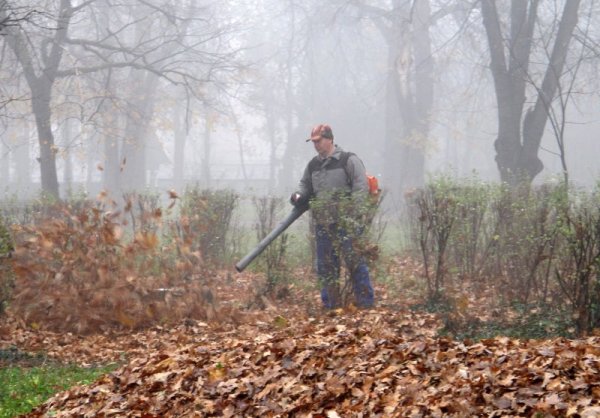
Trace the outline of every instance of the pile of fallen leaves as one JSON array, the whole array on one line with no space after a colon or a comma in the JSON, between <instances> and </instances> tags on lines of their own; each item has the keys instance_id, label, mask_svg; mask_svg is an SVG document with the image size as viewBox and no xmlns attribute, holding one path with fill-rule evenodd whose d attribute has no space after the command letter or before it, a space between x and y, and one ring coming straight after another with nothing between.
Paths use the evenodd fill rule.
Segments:
<instances>
[{"instance_id":1,"label":"pile of fallen leaves","mask_svg":"<svg viewBox=\"0 0 600 418\"><path fill-rule=\"evenodd\" d=\"M44 219L35 224L17 227L15 231L15 250L12 260L16 276L14 297L10 304L13 314L22 320L25 325L34 328L82 334L117 329L136 330L156 324L175 324L184 318L211 319L215 317L217 309L206 271L201 272L201 256L190 251L189 246L174 238L166 245L159 243L158 226L162 221L162 212L158 210L145 218L144 228L140 227L131 235L126 233L118 212L106 212L98 207L87 205L75 211L63 206L54 219Z\"/></svg>"},{"instance_id":2,"label":"pile of fallen leaves","mask_svg":"<svg viewBox=\"0 0 600 418\"><path fill-rule=\"evenodd\" d=\"M106 375L91 385L75 387L52 398L27 416L301 416L326 417L349 416L531 416L600 416L600 338L575 340L521 341L501 337L474 342L434 337L438 324L432 316L410 312L392 311L380 308L368 311L349 312L305 318L276 315L267 320L220 328L201 323L190 323L175 330L162 330L161 344L150 347L115 372Z\"/></svg>"}]
</instances>

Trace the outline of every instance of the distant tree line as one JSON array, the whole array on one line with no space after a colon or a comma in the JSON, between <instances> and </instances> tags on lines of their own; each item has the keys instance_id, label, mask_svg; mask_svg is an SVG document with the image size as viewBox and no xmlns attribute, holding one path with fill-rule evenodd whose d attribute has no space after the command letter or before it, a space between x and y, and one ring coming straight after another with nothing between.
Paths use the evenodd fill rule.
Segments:
<instances>
[{"instance_id":1,"label":"distant tree line","mask_svg":"<svg viewBox=\"0 0 600 418\"><path fill-rule=\"evenodd\" d=\"M495 96L497 123L479 122L497 133L488 153L494 154L499 179L509 184L533 181L545 168L539 154L543 136L553 132L564 177L568 182L567 145L570 105L598 90L594 85L582 91L597 60L596 36L597 6L592 0L542 1L355 0L315 1L231 0L221 2L154 0L133 3L120 0L44 1L0 0L0 55L2 147L1 170L6 178L10 154L18 178L29 178L28 165L36 151L43 193L59 198L59 183L69 187L76 156L90 179L96 169L101 172L103 187L117 194L146 187L148 172L157 169L155 148L162 136L171 143L173 186L181 187L188 171L196 171L209 187L216 130L224 128L234 135L243 177L249 177L244 163L251 157L254 137L264 142L269 154L269 190L283 191L295 182L312 150L301 141L312 124L326 121L334 126L338 142L358 152L381 176L392 201L401 201L405 192L424 185L437 132L463 131L462 136L470 135L468 123L478 116L466 116L458 110L475 109ZM187 169L190 141L201 144L200 166ZM37 146L30 151L27 143L31 134L37 138ZM448 141L447 148L459 146Z\"/></svg>"}]
</instances>

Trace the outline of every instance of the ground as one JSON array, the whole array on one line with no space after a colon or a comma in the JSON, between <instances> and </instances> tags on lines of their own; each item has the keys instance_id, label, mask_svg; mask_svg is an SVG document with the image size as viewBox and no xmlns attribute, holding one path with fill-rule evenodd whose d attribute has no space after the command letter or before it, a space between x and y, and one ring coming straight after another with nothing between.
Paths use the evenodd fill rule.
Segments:
<instances>
[{"instance_id":1,"label":"ground","mask_svg":"<svg viewBox=\"0 0 600 418\"><path fill-rule=\"evenodd\" d=\"M152 417L175 416L297 416L301 417L446 416L600 416L600 339L596 337L581 339L519 340L500 336L481 340L458 340L437 336L442 323L435 315L411 309L400 293L388 294L389 287L377 286L380 302L376 308L367 310L348 309L326 312L320 310L316 288L296 283L278 296L256 296L254 289L263 276L251 273L229 274L223 276L215 291L220 297L220 311L228 314L209 321L187 320L176 326L155 327L141 331L82 336L34 330L9 317L0 325L0 348L12 347L15 353L30 353L29 360L37 354L61 362L94 365L117 363L119 368L89 385L75 387L56 395L26 416L120 416Z\"/></svg>"}]
</instances>

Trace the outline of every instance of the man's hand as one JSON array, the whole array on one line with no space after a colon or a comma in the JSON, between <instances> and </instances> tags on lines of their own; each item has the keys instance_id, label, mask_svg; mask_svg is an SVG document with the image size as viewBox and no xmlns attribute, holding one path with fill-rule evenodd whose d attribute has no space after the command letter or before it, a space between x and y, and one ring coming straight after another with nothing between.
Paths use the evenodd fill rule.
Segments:
<instances>
[{"instance_id":1,"label":"man's hand","mask_svg":"<svg viewBox=\"0 0 600 418\"><path fill-rule=\"evenodd\" d=\"M302 205L305 201L305 200L301 194L297 192L293 192L290 198L290 202L293 206L297 207Z\"/></svg>"}]
</instances>

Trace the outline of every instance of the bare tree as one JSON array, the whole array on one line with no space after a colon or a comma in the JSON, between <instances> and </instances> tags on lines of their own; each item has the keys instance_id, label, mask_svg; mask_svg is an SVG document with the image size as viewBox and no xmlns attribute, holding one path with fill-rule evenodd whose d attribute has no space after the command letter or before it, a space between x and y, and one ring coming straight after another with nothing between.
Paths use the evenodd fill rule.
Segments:
<instances>
[{"instance_id":1,"label":"bare tree","mask_svg":"<svg viewBox=\"0 0 600 418\"><path fill-rule=\"evenodd\" d=\"M543 170L543 164L538 156L541 141L550 112L551 105L556 96L567 57L568 50L578 19L580 0L565 1L561 16L557 16L558 24L552 38L544 41L553 47L541 76L541 83L534 91L528 90L532 80L536 84L534 72L531 68L532 58L536 47L535 30L538 20L540 0L512 0L508 16L508 26L504 25L498 5L495 0L481 0L481 11L490 51L491 61L490 69L494 80L498 110L498 135L495 142L496 160L501 180L514 186L522 181L530 182ZM528 95L533 96L533 106L526 108L528 102L532 102ZM507 27L508 33L504 33L503 27Z\"/></svg>"},{"instance_id":2,"label":"bare tree","mask_svg":"<svg viewBox=\"0 0 600 418\"><path fill-rule=\"evenodd\" d=\"M385 108L384 176L387 190L392 192L393 201L400 201L404 192L413 188L422 186L425 178L425 153L429 138L434 100L434 62L430 32L433 25L444 16L452 12L453 8L446 7L433 12L430 0L393 0L388 7L378 7L364 1L354 0L348 2L375 23L388 48ZM471 7L467 3L455 7Z\"/></svg>"},{"instance_id":3,"label":"bare tree","mask_svg":"<svg viewBox=\"0 0 600 418\"><path fill-rule=\"evenodd\" d=\"M70 0L61 0L55 9L46 10L42 21L34 25L23 24L4 27L2 40L10 47L21 67L31 93L31 103L36 122L40 152L39 158L43 192L59 198L59 189L56 165L57 146L53 135L53 89L57 80L70 77L80 77L113 69L113 72L128 69L142 75L147 81L138 85L145 89L144 94L152 93L157 87L158 79L185 86L194 95L200 96L200 85L213 81L216 73L235 70L230 63L235 52L224 47L225 41L220 39L227 30L206 23L210 17L188 17L174 2L145 1L133 6L121 0L88 0L75 4ZM102 31L89 27L85 19L92 18L101 6L118 9L123 13L113 13L107 30ZM143 118L151 117L153 101L149 100L141 114ZM0 10L0 21L7 18L6 10ZM144 170L143 162L133 166L137 170ZM186 32L186 27L195 25L196 31ZM141 14L131 14L132 6ZM137 133L129 136L135 142Z\"/></svg>"}]
</instances>

